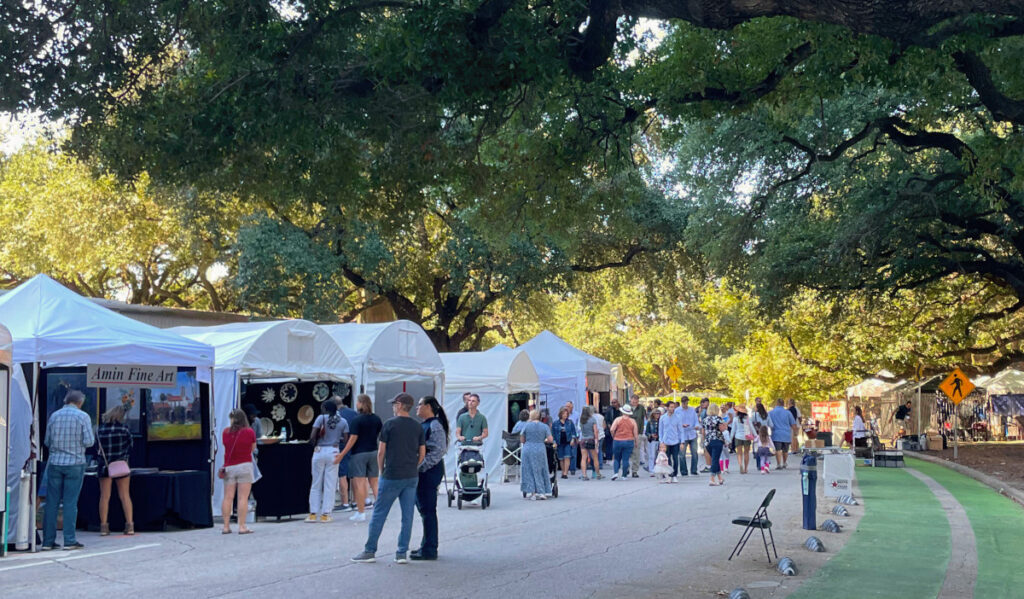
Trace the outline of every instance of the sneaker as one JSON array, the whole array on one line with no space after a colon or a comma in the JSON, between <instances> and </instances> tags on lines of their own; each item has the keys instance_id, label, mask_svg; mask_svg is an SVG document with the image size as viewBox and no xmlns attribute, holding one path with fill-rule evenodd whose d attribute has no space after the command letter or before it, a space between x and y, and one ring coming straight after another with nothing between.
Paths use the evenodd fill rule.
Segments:
<instances>
[{"instance_id":1,"label":"sneaker","mask_svg":"<svg viewBox=\"0 0 1024 599\"><path fill-rule=\"evenodd\" d=\"M612 475L611 480L618 480L620 476L619 473L616 473Z\"/></svg>"},{"instance_id":2,"label":"sneaker","mask_svg":"<svg viewBox=\"0 0 1024 599\"><path fill-rule=\"evenodd\" d=\"M40 551L50 551L54 550L58 548L56 545L43 545L41 546L40 547Z\"/></svg>"},{"instance_id":3,"label":"sneaker","mask_svg":"<svg viewBox=\"0 0 1024 599\"><path fill-rule=\"evenodd\" d=\"M548 496L544 494L539 494L535 495L535 498L539 500L547 500L548 498Z\"/></svg>"},{"instance_id":4,"label":"sneaker","mask_svg":"<svg viewBox=\"0 0 1024 599\"><path fill-rule=\"evenodd\" d=\"M420 550L414 550L409 553L409 558L413 561L434 561L438 559L437 554L425 554Z\"/></svg>"},{"instance_id":5,"label":"sneaker","mask_svg":"<svg viewBox=\"0 0 1024 599\"><path fill-rule=\"evenodd\" d=\"M631 478L639 478L639 474L637 472L633 472L631 476L633 477Z\"/></svg>"},{"instance_id":6,"label":"sneaker","mask_svg":"<svg viewBox=\"0 0 1024 599\"><path fill-rule=\"evenodd\" d=\"M394 560L394 562L400 564L405 564L409 562L408 557L406 553L396 553Z\"/></svg>"},{"instance_id":7,"label":"sneaker","mask_svg":"<svg viewBox=\"0 0 1024 599\"><path fill-rule=\"evenodd\" d=\"M66 551L84 549L85 547L81 542L77 542L70 544L66 544L63 546L63 550Z\"/></svg>"},{"instance_id":8,"label":"sneaker","mask_svg":"<svg viewBox=\"0 0 1024 599\"><path fill-rule=\"evenodd\" d=\"M709 466L704 466L700 471L700 472L705 473L709 473L711 469L710 468Z\"/></svg>"},{"instance_id":9,"label":"sneaker","mask_svg":"<svg viewBox=\"0 0 1024 599\"><path fill-rule=\"evenodd\" d=\"M678 483L678 480L676 476L672 476L670 480L671 483Z\"/></svg>"},{"instance_id":10,"label":"sneaker","mask_svg":"<svg viewBox=\"0 0 1024 599\"><path fill-rule=\"evenodd\" d=\"M375 563L375 553L364 551L359 554L351 558L350 557L350 561L358 563Z\"/></svg>"},{"instance_id":11,"label":"sneaker","mask_svg":"<svg viewBox=\"0 0 1024 599\"><path fill-rule=\"evenodd\" d=\"M364 507L369 507L373 506L374 502L372 499L368 498L364 501ZM354 510L356 508L355 504L351 504Z\"/></svg>"},{"instance_id":12,"label":"sneaker","mask_svg":"<svg viewBox=\"0 0 1024 599\"><path fill-rule=\"evenodd\" d=\"M362 522L366 521L366 514L357 512L349 517L350 521L358 522Z\"/></svg>"},{"instance_id":13,"label":"sneaker","mask_svg":"<svg viewBox=\"0 0 1024 599\"><path fill-rule=\"evenodd\" d=\"M333 518L330 515L326 514L322 514L320 518L319 522L326 523L333 522Z\"/></svg>"}]
</instances>

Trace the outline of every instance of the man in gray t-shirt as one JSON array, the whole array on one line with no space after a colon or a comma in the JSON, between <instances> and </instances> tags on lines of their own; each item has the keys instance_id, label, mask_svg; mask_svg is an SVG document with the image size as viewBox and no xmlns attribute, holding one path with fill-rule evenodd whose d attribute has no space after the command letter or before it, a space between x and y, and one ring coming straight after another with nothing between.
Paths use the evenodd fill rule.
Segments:
<instances>
[{"instance_id":1,"label":"man in gray t-shirt","mask_svg":"<svg viewBox=\"0 0 1024 599\"><path fill-rule=\"evenodd\" d=\"M384 423L379 439L378 454L378 463L381 475L379 480L378 495L369 527L368 536L363 552L351 558L353 562L371 563L375 561L378 540L394 500L399 500L402 514L402 520L395 563L407 563L415 506L417 484L419 479L418 467L425 457L425 434L421 425L409 415L414 403L413 396L402 392L391 401L395 416Z\"/></svg>"}]
</instances>

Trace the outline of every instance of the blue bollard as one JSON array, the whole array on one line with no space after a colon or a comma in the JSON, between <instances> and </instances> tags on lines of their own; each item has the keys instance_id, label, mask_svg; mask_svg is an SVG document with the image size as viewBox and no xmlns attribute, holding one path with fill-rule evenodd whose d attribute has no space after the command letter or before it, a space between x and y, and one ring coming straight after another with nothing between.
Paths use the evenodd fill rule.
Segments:
<instances>
[{"instance_id":1,"label":"blue bollard","mask_svg":"<svg viewBox=\"0 0 1024 599\"><path fill-rule=\"evenodd\" d=\"M803 528L807 530L816 530L816 488L817 474L816 455L809 453L803 457L801 465L801 475L803 506Z\"/></svg>"}]
</instances>

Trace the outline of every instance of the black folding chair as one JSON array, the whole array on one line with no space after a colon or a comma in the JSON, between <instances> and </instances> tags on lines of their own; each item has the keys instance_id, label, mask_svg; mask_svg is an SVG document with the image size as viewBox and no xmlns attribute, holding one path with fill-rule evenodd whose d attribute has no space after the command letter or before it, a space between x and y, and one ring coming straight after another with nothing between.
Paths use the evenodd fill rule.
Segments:
<instances>
[{"instance_id":1,"label":"black folding chair","mask_svg":"<svg viewBox=\"0 0 1024 599\"><path fill-rule=\"evenodd\" d=\"M777 491L773 488L766 496L755 513L752 517L739 517L732 520L733 524L746 527L739 541L728 559L739 555L756 528L760 530L769 564L771 563L771 554L768 549L769 538L776 558L778 557L771 529L772 524L768 517L767 509ZM765 537L765 530L769 532Z\"/></svg>"}]
</instances>

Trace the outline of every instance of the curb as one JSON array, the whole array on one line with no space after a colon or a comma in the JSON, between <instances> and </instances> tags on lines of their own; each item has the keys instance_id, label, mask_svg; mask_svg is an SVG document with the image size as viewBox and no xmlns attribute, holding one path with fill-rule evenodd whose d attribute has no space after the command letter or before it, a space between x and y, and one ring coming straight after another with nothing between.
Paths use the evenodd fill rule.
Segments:
<instances>
[{"instance_id":1,"label":"curb","mask_svg":"<svg viewBox=\"0 0 1024 599\"><path fill-rule=\"evenodd\" d=\"M923 453L904 450L905 455L948 468L978 481L990 487L1000 494L1009 498L1024 508L1024 492L1011 487L1004 482L992 476L971 468L940 458Z\"/></svg>"}]
</instances>

